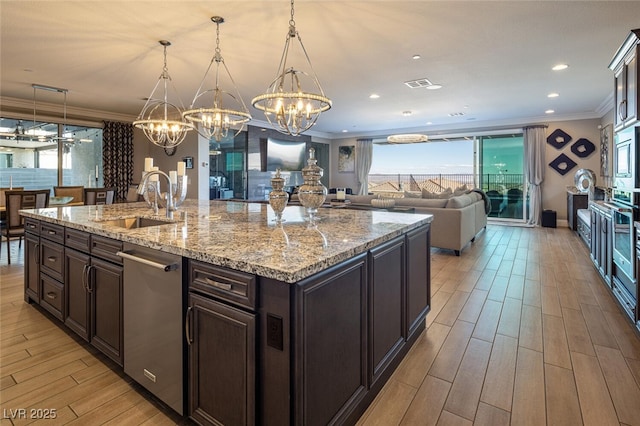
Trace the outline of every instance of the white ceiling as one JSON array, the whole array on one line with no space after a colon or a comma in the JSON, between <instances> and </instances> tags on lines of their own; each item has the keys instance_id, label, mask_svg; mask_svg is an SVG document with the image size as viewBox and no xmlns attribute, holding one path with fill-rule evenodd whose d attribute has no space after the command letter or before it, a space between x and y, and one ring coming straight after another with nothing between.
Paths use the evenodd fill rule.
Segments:
<instances>
[{"instance_id":1,"label":"white ceiling","mask_svg":"<svg viewBox=\"0 0 640 426\"><path fill-rule=\"evenodd\" d=\"M613 76L607 65L632 28L640 27L640 1L306 1L298 0L295 5L295 23L327 96L333 100L333 108L321 116L313 131L330 138L417 131L433 134L445 130L517 125L563 119L600 118L612 107ZM133 120L141 110L162 70L162 49L157 40L169 39L168 69L186 107L190 103L211 60L215 43L215 26L209 18L218 14L226 19L221 28L221 53L248 106L253 97L263 92L275 76L288 29L290 3L284 0L242 1L118 1L0 1L1 78L0 95L5 98L33 99L32 83L68 88L68 106L121 114ZM425 77L444 86L441 90L409 89L403 82ZM261 112L250 107L256 126L265 122ZM564 62L571 66L563 72L552 72L551 66ZM58 94L43 95L42 101L62 102ZM561 96L552 100L546 96L555 91ZM381 95L377 100L368 99L372 92ZM544 115L547 109L555 110L554 116ZM422 55L420 60L412 60L414 54ZM460 113L464 116L450 117L449 113ZM407 118L402 111L414 112Z\"/></svg>"}]
</instances>

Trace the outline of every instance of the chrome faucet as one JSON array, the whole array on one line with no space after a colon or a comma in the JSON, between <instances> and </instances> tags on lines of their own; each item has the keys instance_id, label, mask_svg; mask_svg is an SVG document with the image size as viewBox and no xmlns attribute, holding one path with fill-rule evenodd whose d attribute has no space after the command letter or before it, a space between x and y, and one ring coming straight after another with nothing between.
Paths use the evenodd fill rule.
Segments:
<instances>
[{"instance_id":1,"label":"chrome faucet","mask_svg":"<svg viewBox=\"0 0 640 426\"><path fill-rule=\"evenodd\" d=\"M174 203L174 199L173 190L170 177L164 172L157 170L145 173L143 180L139 186L137 192L139 195L143 195L145 191L147 191L147 187L149 179L152 175L157 175L165 177L167 182L168 190L166 202L167 203L166 210L166 217L173 220L173 212L177 210L177 209ZM159 196L159 193L156 193L156 201L154 204L154 210L155 214L158 214L158 204L157 200Z\"/></svg>"}]
</instances>

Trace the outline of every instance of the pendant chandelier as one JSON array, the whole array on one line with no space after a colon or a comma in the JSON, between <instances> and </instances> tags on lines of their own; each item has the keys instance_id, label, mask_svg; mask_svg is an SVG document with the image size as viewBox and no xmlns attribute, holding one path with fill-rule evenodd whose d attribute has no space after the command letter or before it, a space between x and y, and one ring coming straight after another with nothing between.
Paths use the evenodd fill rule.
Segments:
<instances>
[{"instance_id":1,"label":"pendant chandelier","mask_svg":"<svg viewBox=\"0 0 640 426\"><path fill-rule=\"evenodd\" d=\"M197 92L189 109L183 113L183 117L191 123L200 123L200 132L209 139L214 139L219 142L228 135L230 129L235 129L235 135L243 129L245 124L251 120L251 116L245 104L221 54L219 31L220 24L224 23L224 18L216 15L210 19L216 24L216 45L213 57L207 69ZM220 87L220 70L221 64L233 88L233 92L224 91ZM214 63L216 67L215 78L215 88L203 90L203 86Z\"/></svg>"},{"instance_id":2,"label":"pendant chandelier","mask_svg":"<svg viewBox=\"0 0 640 426\"><path fill-rule=\"evenodd\" d=\"M177 96L177 92L171 80L167 66L167 47L172 44L166 40L160 40L159 42L164 48L164 63L163 70L159 78L136 121L132 122L134 126L143 130L146 137L154 144L166 149L170 149L175 147L185 140L187 132L194 129L193 125L183 119L182 114L183 107L182 103ZM180 103L180 107L168 101L168 85L169 81ZM163 97L160 99L154 97L155 92L160 85L163 89Z\"/></svg>"},{"instance_id":3,"label":"pendant chandelier","mask_svg":"<svg viewBox=\"0 0 640 426\"><path fill-rule=\"evenodd\" d=\"M331 109L331 101L324 93L299 34L295 27L294 14L294 1L291 0L291 15L288 32L276 79L270 85L265 93L256 97L251 101L254 107L263 111L269 123L282 133L294 136L298 136L314 125L321 113ZM287 66L288 53L293 38L297 39L309 66L310 74ZM302 85L303 79L313 87L311 91L304 91Z\"/></svg>"}]
</instances>

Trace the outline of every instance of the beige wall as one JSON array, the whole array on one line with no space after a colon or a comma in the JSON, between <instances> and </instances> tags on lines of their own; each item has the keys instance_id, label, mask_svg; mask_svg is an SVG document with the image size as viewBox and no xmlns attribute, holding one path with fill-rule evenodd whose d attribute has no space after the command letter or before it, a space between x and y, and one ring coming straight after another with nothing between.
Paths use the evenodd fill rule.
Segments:
<instances>
[{"instance_id":1,"label":"beige wall","mask_svg":"<svg viewBox=\"0 0 640 426\"><path fill-rule=\"evenodd\" d=\"M189 182L187 198L199 199L199 185L202 166L202 161L198 162L200 145L202 145L197 133L193 132L189 133L186 138L177 148L176 153L172 156L166 155L163 149L153 144L146 138L141 130L134 128L134 136L133 140L134 148L134 183L140 182L142 172L144 168L144 161L145 157L152 157L154 160L154 166L158 166L160 170L168 174L169 171L177 169L177 162L182 160L183 157L190 156L194 157L194 168L186 170ZM201 199L208 199L208 174L205 183L206 189L206 195ZM206 161L208 161L208 144L207 151ZM208 172L208 163L205 170Z\"/></svg>"}]
</instances>

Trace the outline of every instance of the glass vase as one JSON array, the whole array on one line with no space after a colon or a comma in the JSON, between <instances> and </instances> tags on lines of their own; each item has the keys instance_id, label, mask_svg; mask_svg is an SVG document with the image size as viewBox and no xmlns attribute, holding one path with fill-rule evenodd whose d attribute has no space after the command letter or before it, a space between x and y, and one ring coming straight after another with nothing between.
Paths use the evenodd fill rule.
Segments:
<instances>
[{"instance_id":1,"label":"glass vase","mask_svg":"<svg viewBox=\"0 0 640 426\"><path fill-rule=\"evenodd\" d=\"M317 161L315 157L315 148L309 148L309 157L307 161L307 166L302 169L303 181L303 185L299 187L298 195L300 202L305 208L311 225L315 224L318 208L322 206L325 201L327 194L327 188L322 184L320 180L323 175L323 169L317 165Z\"/></svg>"},{"instance_id":2,"label":"glass vase","mask_svg":"<svg viewBox=\"0 0 640 426\"><path fill-rule=\"evenodd\" d=\"M274 212L276 217L275 221L278 225L283 221L282 214L288 202L289 197L288 193L283 190L285 181L281 176L280 169L278 168L275 175L271 180L272 191L269 194L269 203Z\"/></svg>"}]
</instances>

